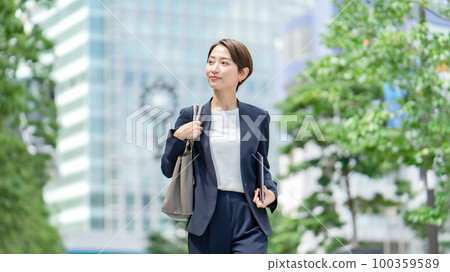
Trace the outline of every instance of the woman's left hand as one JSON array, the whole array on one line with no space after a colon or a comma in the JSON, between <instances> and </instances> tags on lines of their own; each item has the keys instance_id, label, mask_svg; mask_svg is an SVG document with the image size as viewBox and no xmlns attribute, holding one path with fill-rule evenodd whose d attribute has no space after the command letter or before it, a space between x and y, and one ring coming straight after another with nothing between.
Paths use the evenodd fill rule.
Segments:
<instances>
[{"instance_id":1,"label":"woman's left hand","mask_svg":"<svg viewBox=\"0 0 450 272\"><path fill-rule=\"evenodd\" d=\"M255 193L253 201L257 206L259 208L264 208L269 205L273 202L275 201L275 195L272 191L268 190L266 186L264 186L264 202L263 204L260 198L260 190L258 187L255 191Z\"/></svg>"}]
</instances>

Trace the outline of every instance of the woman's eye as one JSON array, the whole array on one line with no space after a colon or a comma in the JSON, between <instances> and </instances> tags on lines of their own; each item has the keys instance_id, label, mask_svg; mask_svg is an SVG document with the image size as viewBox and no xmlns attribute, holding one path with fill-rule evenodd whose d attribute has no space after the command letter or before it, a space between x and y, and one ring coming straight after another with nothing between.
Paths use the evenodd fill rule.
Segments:
<instances>
[{"instance_id":1,"label":"woman's eye","mask_svg":"<svg viewBox=\"0 0 450 272\"><path fill-rule=\"evenodd\" d=\"M222 62L222 64L228 65L228 63L226 62Z\"/></svg>"}]
</instances>

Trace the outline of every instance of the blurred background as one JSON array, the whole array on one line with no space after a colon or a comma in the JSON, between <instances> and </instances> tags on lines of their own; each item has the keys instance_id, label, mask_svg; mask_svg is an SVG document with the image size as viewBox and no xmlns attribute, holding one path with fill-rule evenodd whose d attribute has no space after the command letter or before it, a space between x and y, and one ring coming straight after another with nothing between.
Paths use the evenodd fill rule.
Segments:
<instances>
[{"instance_id":1,"label":"blurred background","mask_svg":"<svg viewBox=\"0 0 450 272\"><path fill-rule=\"evenodd\" d=\"M279 207L271 217L274 235L269 238L269 253L450 253L450 132L449 53L450 7L448 0L356 0L352 1L310 0L213 0L119 0L1 1L0 56L0 253L187 253L187 237L183 223L175 223L159 211L168 181L161 173L160 162L167 130L172 127L181 108L207 102L212 95L204 70L210 45L223 38L233 38L244 43L253 55L254 72L237 93L237 99L267 109L272 117L269 159L273 177L279 188Z\"/></svg>"}]
</instances>

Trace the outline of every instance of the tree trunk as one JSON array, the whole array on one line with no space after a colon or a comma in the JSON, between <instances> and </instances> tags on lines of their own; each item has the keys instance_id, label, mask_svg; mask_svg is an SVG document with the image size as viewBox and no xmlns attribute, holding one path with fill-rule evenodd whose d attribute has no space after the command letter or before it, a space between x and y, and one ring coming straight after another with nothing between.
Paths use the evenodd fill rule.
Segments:
<instances>
[{"instance_id":1,"label":"tree trunk","mask_svg":"<svg viewBox=\"0 0 450 272\"><path fill-rule=\"evenodd\" d=\"M438 227L434 225L431 224L427 224L428 249L428 253L431 254L438 254ZM425 167L421 167L420 170L420 176L421 178L424 182L427 189L427 204L429 207L434 208L435 206L434 188L428 188L427 170Z\"/></svg>"},{"instance_id":2,"label":"tree trunk","mask_svg":"<svg viewBox=\"0 0 450 272\"><path fill-rule=\"evenodd\" d=\"M430 254L438 254L438 227L431 224L427 224L427 229L428 245L429 249L428 250ZM420 178L424 181L427 191L427 205L433 209L435 205L434 192L434 188L429 188L428 184L427 175L427 169L424 167L420 167ZM419 11L419 17L421 23L426 21L425 7L420 6ZM422 65L425 61L425 56L421 55Z\"/></svg>"},{"instance_id":3,"label":"tree trunk","mask_svg":"<svg viewBox=\"0 0 450 272\"><path fill-rule=\"evenodd\" d=\"M345 173L343 176L345 182L347 195L348 199L348 203L349 209L351 213L352 223L352 227L353 235L352 233L351 243L352 249L356 249L359 245L357 236L356 217L356 212L353 200L351 196L350 189L349 178L349 174Z\"/></svg>"}]
</instances>

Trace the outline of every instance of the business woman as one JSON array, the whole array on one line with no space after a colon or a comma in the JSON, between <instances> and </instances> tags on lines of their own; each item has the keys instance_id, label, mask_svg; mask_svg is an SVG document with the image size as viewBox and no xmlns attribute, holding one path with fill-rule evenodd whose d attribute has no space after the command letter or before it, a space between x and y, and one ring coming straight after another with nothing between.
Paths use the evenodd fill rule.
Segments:
<instances>
[{"instance_id":1,"label":"business woman","mask_svg":"<svg viewBox=\"0 0 450 272\"><path fill-rule=\"evenodd\" d=\"M238 100L236 94L239 87L252 73L253 65L251 54L243 43L230 39L222 39L210 47L206 67L206 75L213 92L212 98L203 106L200 121L192 121L193 111L192 107L182 108L174 129L170 129L161 163L162 171L169 179L172 175L177 157L183 153L187 139L195 139L193 154L195 178L194 197L194 212L187 224L189 253L267 253L268 237L272 232L266 209L275 210L277 205L277 191L276 184L271 177L267 157L269 146L269 127L270 117L267 111ZM264 193L264 203L262 203L260 190L257 186L258 169L257 152L263 155L265 188Z\"/></svg>"}]
</instances>

